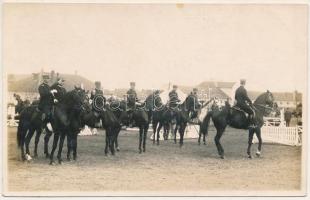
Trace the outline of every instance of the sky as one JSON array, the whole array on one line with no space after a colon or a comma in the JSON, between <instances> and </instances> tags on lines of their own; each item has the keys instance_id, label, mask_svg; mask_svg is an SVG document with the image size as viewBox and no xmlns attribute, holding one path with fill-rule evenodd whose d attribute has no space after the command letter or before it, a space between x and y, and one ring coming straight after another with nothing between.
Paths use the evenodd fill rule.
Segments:
<instances>
[{"instance_id":1,"label":"sky","mask_svg":"<svg viewBox=\"0 0 310 200\"><path fill-rule=\"evenodd\" d=\"M138 88L158 88L167 83L192 86L208 80L227 81L237 81L244 77L247 81L247 87L252 90L290 91L294 90L305 91L307 76L307 34L308 14L307 7L303 5L221 5L211 4L207 5L175 4L163 5L77 4L3 4L3 66L7 73L17 73L21 74L39 72L42 68L46 71L54 70L60 73L77 73L93 81L97 80L101 81L103 88L109 89L118 88L128 88L131 81L135 81Z\"/></svg>"}]
</instances>

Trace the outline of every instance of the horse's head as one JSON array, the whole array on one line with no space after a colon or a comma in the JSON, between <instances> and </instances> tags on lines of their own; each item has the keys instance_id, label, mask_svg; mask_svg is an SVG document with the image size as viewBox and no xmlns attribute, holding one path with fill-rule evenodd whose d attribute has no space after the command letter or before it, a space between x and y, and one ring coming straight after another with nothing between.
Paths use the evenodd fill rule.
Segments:
<instances>
[{"instance_id":1,"label":"horse's head","mask_svg":"<svg viewBox=\"0 0 310 200\"><path fill-rule=\"evenodd\" d=\"M257 98L254 102L254 106L258 107L256 108L262 110L264 112L266 116L267 115L272 111L274 110L275 106L276 105L274 101L274 97L272 93L268 90L266 92L257 97Z\"/></svg>"}]
</instances>

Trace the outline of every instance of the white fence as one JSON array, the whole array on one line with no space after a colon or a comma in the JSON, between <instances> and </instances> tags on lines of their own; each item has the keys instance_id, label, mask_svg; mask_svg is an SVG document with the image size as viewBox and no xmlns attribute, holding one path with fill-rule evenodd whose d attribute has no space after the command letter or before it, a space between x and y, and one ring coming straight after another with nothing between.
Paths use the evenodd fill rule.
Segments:
<instances>
[{"instance_id":1,"label":"white fence","mask_svg":"<svg viewBox=\"0 0 310 200\"><path fill-rule=\"evenodd\" d=\"M263 142L267 142L283 144L288 145L300 146L301 144L302 127L297 126L295 127L274 126L263 126L261 130L262 132L262 136ZM257 140L255 137L255 142L257 142Z\"/></svg>"}]
</instances>

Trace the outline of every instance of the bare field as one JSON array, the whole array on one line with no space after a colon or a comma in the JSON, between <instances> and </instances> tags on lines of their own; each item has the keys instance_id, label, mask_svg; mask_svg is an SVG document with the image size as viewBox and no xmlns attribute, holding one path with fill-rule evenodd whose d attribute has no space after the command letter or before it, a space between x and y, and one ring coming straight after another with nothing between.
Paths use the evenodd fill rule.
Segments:
<instances>
[{"instance_id":1,"label":"bare field","mask_svg":"<svg viewBox=\"0 0 310 200\"><path fill-rule=\"evenodd\" d=\"M229 128L226 131L221 140L227 157L223 160L219 159L213 139L215 134L214 129L210 131L207 144L199 146L196 139L186 139L182 149L171 140L161 142L159 146L155 145L148 139L145 153L138 154L138 134L134 131L122 131L119 137L120 151L114 156L104 156L105 135L103 130L97 136L78 136L78 160L69 162L65 161L66 146L63 151L64 164L50 167L49 162L43 155L43 134L41 137L39 149L39 158L29 163L23 163L18 158L16 143L16 128L8 128L8 170L8 192L55 192L74 191L78 192L129 191L148 191L159 192L170 191L174 192L183 191L211 191L226 190L241 191L248 190L263 191L268 190L277 191L300 190L301 184L301 147L297 147L272 144L263 144L262 156L258 158L248 159L246 155L247 141L247 132ZM253 144L251 154L255 154L257 144ZM31 148L32 153L34 138L33 137Z\"/></svg>"}]
</instances>

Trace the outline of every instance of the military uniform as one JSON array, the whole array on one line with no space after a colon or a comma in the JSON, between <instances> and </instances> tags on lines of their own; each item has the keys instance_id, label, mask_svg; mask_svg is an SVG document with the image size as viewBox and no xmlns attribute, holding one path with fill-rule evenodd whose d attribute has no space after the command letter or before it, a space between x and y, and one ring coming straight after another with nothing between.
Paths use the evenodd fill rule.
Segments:
<instances>
[{"instance_id":1,"label":"military uniform","mask_svg":"<svg viewBox=\"0 0 310 200\"><path fill-rule=\"evenodd\" d=\"M169 92L169 108L176 109L178 104L179 101L180 103L180 100L176 91L175 90L171 90L173 91Z\"/></svg>"},{"instance_id":2,"label":"military uniform","mask_svg":"<svg viewBox=\"0 0 310 200\"><path fill-rule=\"evenodd\" d=\"M237 102L237 104L236 105L242 109L250 115L253 115L254 113L250 106L251 104L252 106L252 103L247 94L247 92L245 88L242 85L236 90L235 95L235 99Z\"/></svg>"},{"instance_id":3,"label":"military uniform","mask_svg":"<svg viewBox=\"0 0 310 200\"><path fill-rule=\"evenodd\" d=\"M191 98L193 102L193 105L190 105L188 109L189 109L190 113L190 119L193 119L197 117L198 115L198 109L200 109L202 105L201 104L198 99L198 97L197 93L193 92L191 92L189 96L186 98Z\"/></svg>"},{"instance_id":4,"label":"military uniform","mask_svg":"<svg viewBox=\"0 0 310 200\"><path fill-rule=\"evenodd\" d=\"M146 98L146 105L147 109L151 111L154 110L158 109L163 105L162 102L162 101L159 95L159 91L156 91L154 92Z\"/></svg>"},{"instance_id":5,"label":"military uniform","mask_svg":"<svg viewBox=\"0 0 310 200\"><path fill-rule=\"evenodd\" d=\"M129 109L134 110L135 108L136 103L138 100L136 91L133 89L129 89L127 92L127 105Z\"/></svg>"},{"instance_id":6,"label":"military uniform","mask_svg":"<svg viewBox=\"0 0 310 200\"><path fill-rule=\"evenodd\" d=\"M39 86L38 90L40 95L40 101L38 106L39 110L45 114L46 118L46 120L50 120L51 118L51 111L53 103L53 97L50 91L50 88L48 84L44 83L43 83Z\"/></svg>"},{"instance_id":7,"label":"military uniform","mask_svg":"<svg viewBox=\"0 0 310 200\"><path fill-rule=\"evenodd\" d=\"M55 99L59 100L57 101L59 102L63 101L64 97L65 93L66 95L66 89L59 83L57 82L53 84L50 88L50 90L54 90L53 89L57 90L57 93L54 94Z\"/></svg>"}]
</instances>

